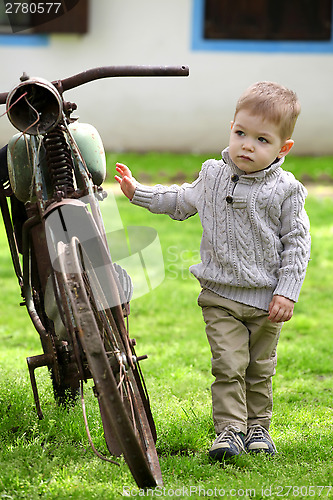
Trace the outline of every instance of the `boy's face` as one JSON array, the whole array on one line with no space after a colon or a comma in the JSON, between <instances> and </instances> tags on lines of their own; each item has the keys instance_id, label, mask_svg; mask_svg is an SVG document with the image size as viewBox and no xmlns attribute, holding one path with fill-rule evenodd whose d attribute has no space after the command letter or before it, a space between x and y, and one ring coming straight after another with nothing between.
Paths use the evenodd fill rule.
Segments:
<instances>
[{"instance_id":1,"label":"boy's face","mask_svg":"<svg viewBox=\"0 0 333 500\"><path fill-rule=\"evenodd\" d=\"M262 116L253 115L250 111L244 109L239 111L235 117L235 121L231 125L231 131L229 143L229 155L238 168L248 174L262 170L268 167L277 157L281 158L289 152L293 144L292 140L282 141L278 125L264 120Z\"/></svg>"}]
</instances>

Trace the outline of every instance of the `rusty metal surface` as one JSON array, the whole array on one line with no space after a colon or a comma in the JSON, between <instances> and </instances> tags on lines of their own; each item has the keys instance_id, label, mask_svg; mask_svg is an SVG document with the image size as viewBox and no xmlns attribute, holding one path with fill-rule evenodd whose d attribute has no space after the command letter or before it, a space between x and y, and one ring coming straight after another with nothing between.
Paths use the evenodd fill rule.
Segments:
<instances>
[{"instance_id":1,"label":"rusty metal surface","mask_svg":"<svg viewBox=\"0 0 333 500\"><path fill-rule=\"evenodd\" d=\"M43 419L43 415L40 404L38 391L34 372L36 368L47 366L50 366L53 362L53 356L48 354L44 354L26 358L27 362L33 394L38 417L40 420Z\"/></svg>"},{"instance_id":2,"label":"rusty metal surface","mask_svg":"<svg viewBox=\"0 0 333 500\"><path fill-rule=\"evenodd\" d=\"M59 92L61 93L65 91L95 80L104 78L115 77L164 77L189 76L189 68L186 66L140 66L129 65L131 66L111 66L94 68L64 79L52 82L57 87Z\"/></svg>"}]
</instances>

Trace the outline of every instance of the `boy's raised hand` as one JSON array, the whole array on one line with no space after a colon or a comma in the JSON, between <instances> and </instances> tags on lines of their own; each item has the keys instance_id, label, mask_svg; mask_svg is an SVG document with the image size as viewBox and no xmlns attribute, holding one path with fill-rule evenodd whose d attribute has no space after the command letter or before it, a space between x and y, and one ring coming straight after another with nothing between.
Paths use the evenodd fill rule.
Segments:
<instances>
[{"instance_id":1,"label":"boy's raised hand","mask_svg":"<svg viewBox=\"0 0 333 500\"><path fill-rule=\"evenodd\" d=\"M131 201L133 197L136 187L136 182L129 168L125 165L120 163L116 163L116 170L120 175L121 176L116 175L115 178L119 183L122 191Z\"/></svg>"}]
</instances>

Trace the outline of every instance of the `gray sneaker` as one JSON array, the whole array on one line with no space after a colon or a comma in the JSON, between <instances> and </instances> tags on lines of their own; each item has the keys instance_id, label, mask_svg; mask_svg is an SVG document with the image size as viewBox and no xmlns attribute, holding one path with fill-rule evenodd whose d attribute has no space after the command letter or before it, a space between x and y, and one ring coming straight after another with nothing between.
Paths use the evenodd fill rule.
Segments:
<instances>
[{"instance_id":1,"label":"gray sneaker","mask_svg":"<svg viewBox=\"0 0 333 500\"><path fill-rule=\"evenodd\" d=\"M259 452L264 452L272 456L277 452L275 445L269 433L265 428L258 424L255 424L249 428L245 440L245 447L248 452L258 453Z\"/></svg>"},{"instance_id":2,"label":"gray sneaker","mask_svg":"<svg viewBox=\"0 0 333 500\"><path fill-rule=\"evenodd\" d=\"M217 437L209 451L209 456L213 459L221 461L230 458L240 455L245 452L244 443L244 435L237 426L232 425L228 425Z\"/></svg>"}]
</instances>

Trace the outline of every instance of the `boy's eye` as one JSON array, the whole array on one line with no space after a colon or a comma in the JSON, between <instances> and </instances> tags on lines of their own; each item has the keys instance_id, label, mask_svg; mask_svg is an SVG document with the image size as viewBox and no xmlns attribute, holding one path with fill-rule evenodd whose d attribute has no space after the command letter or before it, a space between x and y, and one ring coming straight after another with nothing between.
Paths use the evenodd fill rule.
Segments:
<instances>
[{"instance_id":1,"label":"boy's eye","mask_svg":"<svg viewBox=\"0 0 333 500\"><path fill-rule=\"evenodd\" d=\"M235 131L236 135L240 136L244 136L246 134L241 130L237 130Z\"/></svg>"},{"instance_id":2,"label":"boy's eye","mask_svg":"<svg viewBox=\"0 0 333 500\"><path fill-rule=\"evenodd\" d=\"M263 137L259 137L258 140L263 143L268 143L268 140L267 139Z\"/></svg>"}]
</instances>

